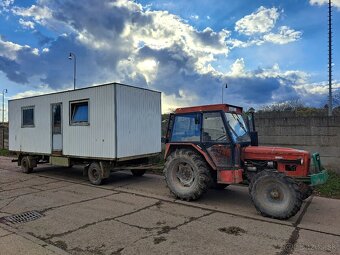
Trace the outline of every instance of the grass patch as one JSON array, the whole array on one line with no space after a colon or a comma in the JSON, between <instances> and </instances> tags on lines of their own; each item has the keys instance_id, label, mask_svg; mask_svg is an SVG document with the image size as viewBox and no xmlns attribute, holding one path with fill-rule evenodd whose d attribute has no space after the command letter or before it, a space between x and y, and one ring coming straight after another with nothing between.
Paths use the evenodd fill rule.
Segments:
<instances>
[{"instance_id":1,"label":"grass patch","mask_svg":"<svg viewBox=\"0 0 340 255\"><path fill-rule=\"evenodd\" d=\"M8 149L0 149L0 156L9 156L9 153Z\"/></svg>"},{"instance_id":2,"label":"grass patch","mask_svg":"<svg viewBox=\"0 0 340 255\"><path fill-rule=\"evenodd\" d=\"M333 171L328 171L329 175L329 179L328 180L325 184L317 186L316 185L315 193L318 195L323 197L334 198L340 199L340 174L336 173Z\"/></svg>"}]
</instances>

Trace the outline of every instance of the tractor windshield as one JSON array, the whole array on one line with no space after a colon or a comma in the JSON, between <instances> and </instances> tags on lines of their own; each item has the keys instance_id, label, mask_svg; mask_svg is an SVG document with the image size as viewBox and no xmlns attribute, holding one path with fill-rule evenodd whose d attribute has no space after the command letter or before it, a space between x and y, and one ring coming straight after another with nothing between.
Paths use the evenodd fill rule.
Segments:
<instances>
[{"instance_id":1,"label":"tractor windshield","mask_svg":"<svg viewBox=\"0 0 340 255\"><path fill-rule=\"evenodd\" d=\"M245 142L251 142L251 141L247 127L241 114L231 113L227 112L226 114L225 112L227 122L231 131L231 132L233 139L236 143Z\"/></svg>"}]
</instances>

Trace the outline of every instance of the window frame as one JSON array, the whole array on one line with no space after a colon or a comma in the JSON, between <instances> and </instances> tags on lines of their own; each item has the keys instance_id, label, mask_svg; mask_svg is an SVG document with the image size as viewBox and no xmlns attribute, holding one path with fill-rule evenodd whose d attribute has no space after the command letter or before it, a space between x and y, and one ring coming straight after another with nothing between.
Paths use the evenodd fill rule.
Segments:
<instances>
[{"instance_id":1,"label":"window frame","mask_svg":"<svg viewBox=\"0 0 340 255\"><path fill-rule=\"evenodd\" d=\"M21 128L35 128L35 105L31 105L29 106L25 106L21 107ZM33 124L31 125L24 124L24 110L28 110L31 109L33 110Z\"/></svg>"},{"instance_id":2,"label":"window frame","mask_svg":"<svg viewBox=\"0 0 340 255\"><path fill-rule=\"evenodd\" d=\"M171 143L188 143L197 144L201 143L202 139L202 131L201 133L202 125L202 113L198 112L195 112L191 113L186 113L174 114L174 118L173 123L171 129L171 133L169 139ZM199 116L199 131L200 129L199 140L197 141L174 141L173 138L173 133L175 125L177 115L178 116L182 116L180 117L187 116L189 115L197 115L198 118Z\"/></svg>"},{"instance_id":3,"label":"window frame","mask_svg":"<svg viewBox=\"0 0 340 255\"><path fill-rule=\"evenodd\" d=\"M90 124L90 101L88 97L87 99L85 99L69 101L69 126L89 126ZM87 103L88 111L88 118L86 122L84 121L80 122L74 121L72 119L72 105L78 104L82 104L83 103Z\"/></svg>"},{"instance_id":4,"label":"window frame","mask_svg":"<svg viewBox=\"0 0 340 255\"><path fill-rule=\"evenodd\" d=\"M205 111L203 112L202 113L201 133L201 142L205 144L232 144L233 142L230 135L230 131L227 124L226 125L225 119L223 113L225 112L221 111ZM204 114L208 114L211 113L217 113L220 115L222 123L223 123L225 129L226 135L226 140L224 141L217 141L211 140L213 141L203 141L203 136L204 124L205 120L204 119Z\"/></svg>"}]
</instances>

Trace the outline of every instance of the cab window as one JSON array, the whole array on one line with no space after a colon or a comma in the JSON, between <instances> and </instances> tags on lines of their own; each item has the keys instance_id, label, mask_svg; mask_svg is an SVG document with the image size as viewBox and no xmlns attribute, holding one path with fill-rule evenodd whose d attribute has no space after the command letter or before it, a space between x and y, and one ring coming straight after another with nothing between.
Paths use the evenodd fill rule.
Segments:
<instances>
[{"instance_id":1,"label":"cab window","mask_svg":"<svg viewBox=\"0 0 340 255\"><path fill-rule=\"evenodd\" d=\"M224 123L220 112L210 112L208 113L204 113L203 116L203 121L202 140L204 142L229 142Z\"/></svg>"},{"instance_id":2,"label":"cab window","mask_svg":"<svg viewBox=\"0 0 340 255\"><path fill-rule=\"evenodd\" d=\"M177 115L175 118L171 139L172 142L181 142L185 141L190 142L199 142L200 140L200 133L201 125L200 114L186 114L184 115Z\"/></svg>"}]
</instances>

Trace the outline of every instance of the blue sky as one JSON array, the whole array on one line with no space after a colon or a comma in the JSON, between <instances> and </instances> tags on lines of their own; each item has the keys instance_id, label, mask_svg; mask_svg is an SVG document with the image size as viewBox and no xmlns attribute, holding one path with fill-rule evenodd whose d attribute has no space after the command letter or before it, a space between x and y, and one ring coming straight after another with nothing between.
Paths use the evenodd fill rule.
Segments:
<instances>
[{"instance_id":1,"label":"blue sky","mask_svg":"<svg viewBox=\"0 0 340 255\"><path fill-rule=\"evenodd\" d=\"M217 103L221 102L221 86L228 82L228 87L224 92L225 102L250 107L260 108L265 105L290 100L298 99L311 106L323 106L327 100L327 6L324 0L249 1L213 0L175 1L155 0L129 1L125 0L79 1L65 0L61 1L43 0L34 1L2 0L0 4L0 87L8 89L7 99L71 89L73 85L73 75L72 62L67 57L70 51L77 55L78 64L77 87L83 87L101 83L115 81L162 91L163 111L182 106ZM340 0L334 0L334 84L336 94L340 85L340 58L338 46L335 42L340 42Z\"/></svg>"}]
</instances>

